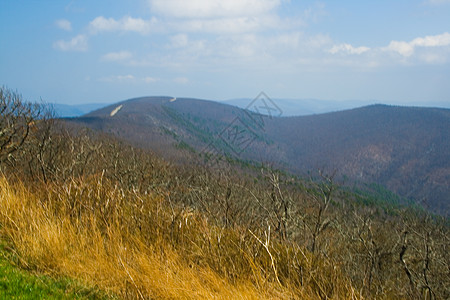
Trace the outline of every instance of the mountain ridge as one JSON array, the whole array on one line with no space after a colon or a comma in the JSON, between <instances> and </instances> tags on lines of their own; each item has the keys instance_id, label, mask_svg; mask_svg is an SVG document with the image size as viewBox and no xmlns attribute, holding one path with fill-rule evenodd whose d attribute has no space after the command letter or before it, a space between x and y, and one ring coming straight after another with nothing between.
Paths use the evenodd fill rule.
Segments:
<instances>
[{"instance_id":1,"label":"mountain ridge","mask_svg":"<svg viewBox=\"0 0 450 300\"><path fill-rule=\"evenodd\" d=\"M406 107L378 104L347 110L307 116L283 117L255 116L252 112L225 104L198 99L165 97L142 97L123 101L70 120L118 136L140 147L150 148L164 155L171 155L180 160L186 159L182 153L173 150L174 146L187 145L190 149L201 153L210 144L222 154L236 156L241 159L272 163L297 174L302 174L318 168L336 169L342 174L355 181L376 182L405 197L427 202L434 211L449 211L448 200L450 176L450 131L450 110L438 108ZM229 138L238 132L243 134L241 141L252 141L248 145ZM111 112L120 106L120 110L112 117ZM261 117L263 126L255 121Z\"/></svg>"}]
</instances>

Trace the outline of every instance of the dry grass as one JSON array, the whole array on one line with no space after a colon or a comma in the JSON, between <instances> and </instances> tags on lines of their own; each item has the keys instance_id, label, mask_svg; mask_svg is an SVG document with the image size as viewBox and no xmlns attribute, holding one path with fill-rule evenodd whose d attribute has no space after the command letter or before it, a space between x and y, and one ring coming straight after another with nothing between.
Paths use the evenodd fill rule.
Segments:
<instances>
[{"instance_id":1,"label":"dry grass","mask_svg":"<svg viewBox=\"0 0 450 300\"><path fill-rule=\"evenodd\" d=\"M135 192L122 190L98 176L89 180L75 180L63 185L44 184L32 191L22 183L10 184L4 177L0 178L0 233L21 260L23 267L54 276L68 276L88 283L119 297L149 299L306 299L329 298L340 299L359 298L349 283L336 267L314 257L303 249L265 239L264 231L252 233L242 228L226 229L208 224L207 220L195 211L174 206L159 193L142 195Z\"/></svg>"}]
</instances>

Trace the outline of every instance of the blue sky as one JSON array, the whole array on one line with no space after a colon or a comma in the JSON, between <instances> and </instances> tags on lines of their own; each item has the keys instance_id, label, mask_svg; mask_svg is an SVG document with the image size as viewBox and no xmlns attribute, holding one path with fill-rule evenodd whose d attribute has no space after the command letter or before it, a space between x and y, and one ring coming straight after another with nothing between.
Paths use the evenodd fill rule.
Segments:
<instances>
[{"instance_id":1,"label":"blue sky","mask_svg":"<svg viewBox=\"0 0 450 300\"><path fill-rule=\"evenodd\" d=\"M138 0L117 1L107 0L38 0L1 0L0 5L0 84L19 91L26 99L69 104L95 102L113 102L138 96L153 95L183 96L219 100L257 96L261 90L273 98L311 98L333 100L356 100L407 105L450 105L450 0L315 1L275 0Z\"/></svg>"}]
</instances>

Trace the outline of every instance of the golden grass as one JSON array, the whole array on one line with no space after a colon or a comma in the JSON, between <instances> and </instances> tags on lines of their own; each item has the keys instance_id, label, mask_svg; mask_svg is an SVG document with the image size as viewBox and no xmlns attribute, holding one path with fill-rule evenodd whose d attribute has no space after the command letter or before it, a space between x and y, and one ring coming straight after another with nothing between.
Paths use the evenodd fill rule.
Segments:
<instances>
[{"instance_id":1,"label":"golden grass","mask_svg":"<svg viewBox=\"0 0 450 300\"><path fill-rule=\"evenodd\" d=\"M265 249L248 231L241 229L225 229L208 224L207 220L195 211L175 207L159 194L142 195L132 191L123 191L100 177L87 180L74 180L61 186L48 184L32 190L21 183L10 184L4 177L0 177L0 235L12 246L24 267L54 276L66 276L78 279L122 298L141 299L310 299L328 298L341 299L359 298L349 283L335 267L317 259L300 248L273 242Z\"/></svg>"}]
</instances>

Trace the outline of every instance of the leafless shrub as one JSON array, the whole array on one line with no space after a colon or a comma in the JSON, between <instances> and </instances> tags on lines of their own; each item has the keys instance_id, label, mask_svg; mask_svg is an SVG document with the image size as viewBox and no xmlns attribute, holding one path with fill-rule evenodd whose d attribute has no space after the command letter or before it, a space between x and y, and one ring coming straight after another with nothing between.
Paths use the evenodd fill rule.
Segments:
<instances>
[{"instance_id":1,"label":"leafless shrub","mask_svg":"<svg viewBox=\"0 0 450 300\"><path fill-rule=\"evenodd\" d=\"M2 164L8 160L13 160L15 159L11 156L22 147L32 131L36 129L36 124L42 115L43 110L40 105L23 101L21 95L5 87L0 87L0 164Z\"/></svg>"}]
</instances>

